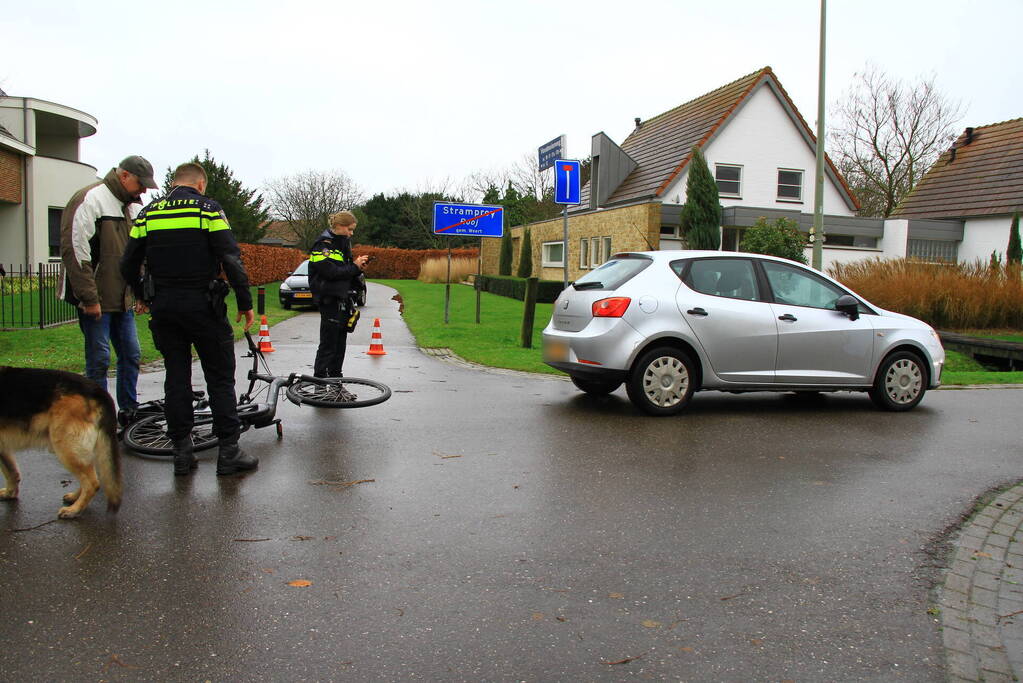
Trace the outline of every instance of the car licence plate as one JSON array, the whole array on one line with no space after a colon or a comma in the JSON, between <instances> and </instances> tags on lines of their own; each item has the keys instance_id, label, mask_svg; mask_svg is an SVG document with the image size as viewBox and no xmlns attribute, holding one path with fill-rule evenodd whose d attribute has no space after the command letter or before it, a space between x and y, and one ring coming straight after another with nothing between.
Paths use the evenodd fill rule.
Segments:
<instances>
[{"instance_id":1,"label":"car licence plate","mask_svg":"<svg viewBox=\"0 0 1023 683\"><path fill-rule=\"evenodd\" d=\"M312 297L311 293L305 292L304 293L300 292L301 293L296 293L294 294L294 298L312 298Z\"/></svg>"},{"instance_id":2,"label":"car licence plate","mask_svg":"<svg viewBox=\"0 0 1023 683\"><path fill-rule=\"evenodd\" d=\"M568 360L569 356L569 346L567 342L561 340L551 339L544 339L543 355L545 360L555 362L564 362Z\"/></svg>"}]
</instances>

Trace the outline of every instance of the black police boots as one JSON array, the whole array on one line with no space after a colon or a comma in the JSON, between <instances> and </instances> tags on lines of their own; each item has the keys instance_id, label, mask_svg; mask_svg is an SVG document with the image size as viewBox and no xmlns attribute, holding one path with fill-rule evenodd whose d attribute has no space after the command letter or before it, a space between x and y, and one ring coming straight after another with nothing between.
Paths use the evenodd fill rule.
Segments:
<instances>
[{"instance_id":1,"label":"black police boots","mask_svg":"<svg viewBox=\"0 0 1023 683\"><path fill-rule=\"evenodd\" d=\"M187 475L197 467L197 459L194 455L193 450L193 445L189 436L173 442L174 476L181 476Z\"/></svg>"},{"instance_id":2,"label":"black police boots","mask_svg":"<svg viewBox=\"0 0 1023 683\"><path fill-rule=\"evenodd\" d=\"M217 464L217 476L230 475L258 469L258 459L254 456L248 455L239 448L237 434L233 437L219 440L219 450Z\"/></svg>"}]
</instances>

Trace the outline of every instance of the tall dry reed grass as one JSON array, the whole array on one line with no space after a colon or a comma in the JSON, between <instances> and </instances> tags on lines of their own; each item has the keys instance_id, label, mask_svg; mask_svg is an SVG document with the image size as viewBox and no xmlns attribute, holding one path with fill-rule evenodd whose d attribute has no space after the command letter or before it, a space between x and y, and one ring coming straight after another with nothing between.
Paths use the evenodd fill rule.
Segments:
<instances>
[{"instance_id":1,"label":"tall dry reed grass","mask_svg":"<svg viewBox=\"0 0 1023 683\"><path fill-rule=\"evenodd\" d=\"M828 270L830 275L878 306L918 318L941 329L985 329L1000 328L1023 329L1023 283L1019 264L992 268L989 264L980 262L951 264L934 264L913 260L880 258L847 264L833 264Z\"/></svg>"},{"instance_id":2,"label":"tall dry reed grass","mask_svg":"<svg viewBox=\"0 0 1023 683\"><path fill-rule=\"evenodd\" d=\"M447 282L448 272L448 262L446 257L424 259L421 264L418 280L425 283L442 283ZM478 263L477 258L453 257L451 261L451 272L450 276L452 282L461 282L469 275L477 273Z\"/></svg>"}]
</instances>

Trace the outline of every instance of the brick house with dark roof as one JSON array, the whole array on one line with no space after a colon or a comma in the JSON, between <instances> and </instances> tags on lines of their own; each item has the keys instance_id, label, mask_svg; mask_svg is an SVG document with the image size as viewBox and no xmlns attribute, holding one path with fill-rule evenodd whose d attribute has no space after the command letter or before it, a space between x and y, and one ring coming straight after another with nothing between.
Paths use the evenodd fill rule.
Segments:
<instances>
[{"instance_id":1,"label":"brick house with dark roof","mask_svg":"<svg viewBox=\"0 0 1023 683\"><path fill-rule=\"evenodd\" d=\"M259 240L259 244L264 244L274 246L292 247L297 248L298 244L298 237L287 221L271 221L263 225L265 232L263 237Z\"/></svg>"},{"instance_id":2,"label":"brick house with dark roof","mask_svg":"<svg viewBox=\"0 0 1023 683\"><path fill-rule=\"evenodd\" d=\"M940 220L950 227L948 233L942 236L925 239L908 234L907 255L960 261L989 260L993 251L1004 256L1007 248L1012 215L1016 211L1023 211L1023 117L990 125L966 128L951 148L941 156L893 212L892 219L905 219L911 223L926 220Z\"/></svg>"},{"instance_id":3,"label":"brick house with dark roof","mask_svg":"<svg viewBox=\"0 0 1023 683\"><path fill-rule=\"evenodd\" d=\"M581 204L570 210L568 253L569 279L574 279L618 251L684 248L684 238L679 232L679 218L685 199L688 168L693 146L699 146L717 180L723 212L723 249L736 250L743 230L761 217L794 219L804 232L812 225L816 139L771 68L767 66L646 121L636 120L636 127L620 146L604 133L594 134L591 144L591 181L582 189ZM825 264L880 255L883 221L857 218L858 201L830 159L826 159L825 204ZM564 249L561 218L531 225L535 273L545 279L561 280ZM483 240L484 273L497 273L498 246L494 240ZM521 237L522 226L511 228L513 242Z\"/></svg>"}]
</instances>

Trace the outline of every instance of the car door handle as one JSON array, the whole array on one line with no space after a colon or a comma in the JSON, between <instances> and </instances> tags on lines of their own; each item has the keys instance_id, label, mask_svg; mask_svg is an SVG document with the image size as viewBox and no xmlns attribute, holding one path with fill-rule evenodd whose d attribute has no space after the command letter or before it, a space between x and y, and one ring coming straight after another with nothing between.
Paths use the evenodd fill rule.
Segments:
<instances>
[{"instance_id":1,"label":"car door handle","mask_svg":"<svg viewBox=\"0 0 1023 683\"><path fill-rule=\"evenodd\" d=\"M790 321L792 322L797 321L797 318L791 314L786 314L781 316L780 315L778 319L784 321Z\"/></svg>"},{"instance_id":2,"label":"car door handle","mask_svg":"<svg viewBox=\"0 0 1023 683\"><path fill-rule=\"evenodd\" d=\"M692 309L687 310L687 313L691 315L703 316L707 316L708 312L705 309L697 307Z\"/></svg>"}]
</instances>

